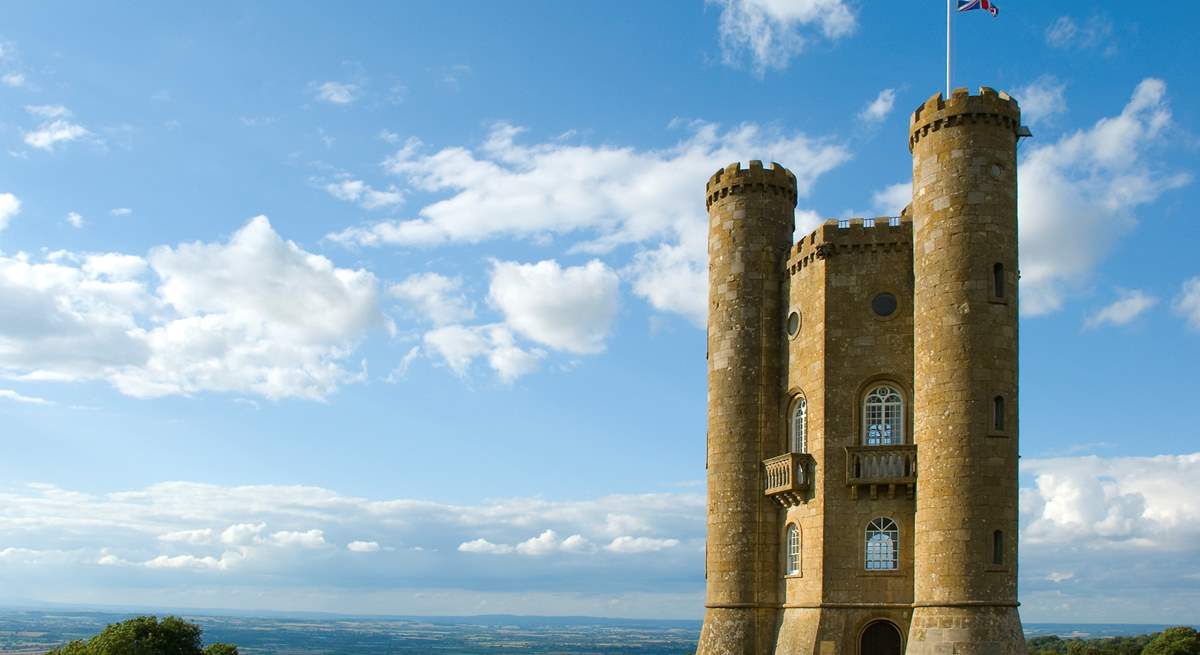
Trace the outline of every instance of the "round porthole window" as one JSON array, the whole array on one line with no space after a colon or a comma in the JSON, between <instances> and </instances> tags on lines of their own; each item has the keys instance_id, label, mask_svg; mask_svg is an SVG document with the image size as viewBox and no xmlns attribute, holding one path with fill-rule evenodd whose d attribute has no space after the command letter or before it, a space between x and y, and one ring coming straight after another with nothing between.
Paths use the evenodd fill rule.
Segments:
<instances>
[{"instance_id":1,"label":"round porthole window","mask_svg":"<svg viewBox=\"0 0 1200 655\"><path fill-rule=\"evenodd\" d=\"M801 324L801 318L799 312L793 311L788 315L786 326L787 333L789 337L795 337L799 332Z\"/></svg>"},{"instance_id":2,"label":"round porthole window","mask_svg":"<svg viewBox=\"0 0 1200 655\"><path fill-rule=\"evenodd\" d=\"M890 293L885 292L877 294L872 300L871 305L872 310L878 317L888 317L895 313L898 306L898 302L895 296Z\"/></svg>"}]
</instances>

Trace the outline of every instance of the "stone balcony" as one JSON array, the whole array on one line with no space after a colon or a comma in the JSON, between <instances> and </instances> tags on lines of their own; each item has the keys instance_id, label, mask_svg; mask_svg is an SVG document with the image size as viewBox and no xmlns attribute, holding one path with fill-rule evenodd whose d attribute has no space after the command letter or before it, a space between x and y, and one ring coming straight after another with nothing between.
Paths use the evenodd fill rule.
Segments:
<instances>
[{"instance_id":1,"label":"stone balcony","mask_svg":"<svg viewBox=\"0 0 1200 655\"><path fill-rule=\"evenodd\" d=\"M888 498L894 498L898 488L909 498L914 497L917 472L917 447L913 445L891 445L889 446L851 446L845 448L846 458L846 483L851 489L852 497L857 498L861 489L866 489L871 498L876 498L882 491Z\"/></svg>"},{"instance_id":2,"label":"stone balcony","mask_svg":"<svg viewBox=\"0 0 1200 655\"><path fill-rule=\"evenodd\" d=\"M796 453L792 452L764 460L765 478L765 495L773 498L783 507L799 505L812 487L812 480L815 463L813 457L806 453Z\"/></svg>"}]
</instances>

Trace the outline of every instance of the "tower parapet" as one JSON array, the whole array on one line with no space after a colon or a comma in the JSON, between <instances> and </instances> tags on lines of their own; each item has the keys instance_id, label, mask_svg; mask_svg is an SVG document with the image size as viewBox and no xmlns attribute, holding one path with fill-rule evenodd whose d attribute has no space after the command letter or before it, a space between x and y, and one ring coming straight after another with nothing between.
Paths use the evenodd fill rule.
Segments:
<instances>
[{"instance_id":1,"label":"tower parapet","mask_svg":"<svg viewBox=\"0 0 1200 655\"><path fill-rule=\"evenodd\" d=\"M735 195L748 193L771 194L781 195L795 206L797 198L796 180L793 173L777 163L772 163L770 168L765 168L760 160L751 160L747 169L742 168L740 162L731 164L713 174L709 179L706 185L707 198L705 207L711 207L713 203L731 194Z\"/></svg>"},{"instance_id":2,"label":"tower parapet","mask_svg":"<svg viewBox=\"0 0 1200 655\"><path fill-rule=\"evenodd\" d=\"M919 141L930 134L944 128L990 124L1012 131L1015 140L1020 128L1020 110L1017 102L1006 93L996 91L988 87L981 87L979 95L972 96L966 88L956 88L947 101L940 92L930 98L913 112L910 119L909 150L913 151Z\"/></svg>"}]
</instances>

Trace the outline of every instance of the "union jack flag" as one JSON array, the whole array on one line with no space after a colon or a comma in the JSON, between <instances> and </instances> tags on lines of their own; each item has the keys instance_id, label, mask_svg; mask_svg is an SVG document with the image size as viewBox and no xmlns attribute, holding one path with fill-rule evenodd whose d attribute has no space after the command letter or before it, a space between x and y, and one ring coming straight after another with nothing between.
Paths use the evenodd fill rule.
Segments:
<instances>
[{"instance_id":1,"label":"union jack flag","mask_svg":"<svg viewBox=\"0 0 1200 655\"><path fill-rule=\"evenodd\" d=\"M989 0L958 0L958 11L963 12L978 9L987 10L994 17L998 16L999 11L997 5Z\"/></svg>"}]
</instances>

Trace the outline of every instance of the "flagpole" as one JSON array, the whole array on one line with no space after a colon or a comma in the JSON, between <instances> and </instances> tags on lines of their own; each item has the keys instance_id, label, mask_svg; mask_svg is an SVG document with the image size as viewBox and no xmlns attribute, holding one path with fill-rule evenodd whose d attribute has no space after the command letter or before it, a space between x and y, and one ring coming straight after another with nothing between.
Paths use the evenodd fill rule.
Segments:
<instances>
[{"instance_id":1,"label":"flagpole","mask_svg":"<svg viewBox=\"0 0 1200 655\"><path fill-rule=\"evenodd\" d=\"M946 20L946 98L949 98L951 94L951 34L952 0L947 0L946 9L947 7Z\"/></svg>"}]
</instances>

